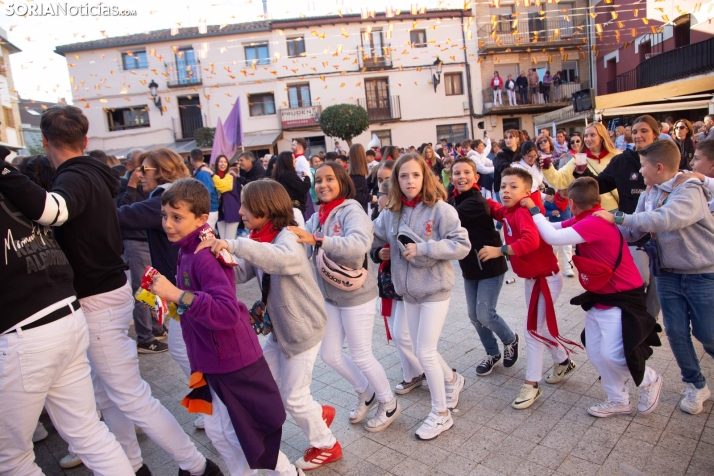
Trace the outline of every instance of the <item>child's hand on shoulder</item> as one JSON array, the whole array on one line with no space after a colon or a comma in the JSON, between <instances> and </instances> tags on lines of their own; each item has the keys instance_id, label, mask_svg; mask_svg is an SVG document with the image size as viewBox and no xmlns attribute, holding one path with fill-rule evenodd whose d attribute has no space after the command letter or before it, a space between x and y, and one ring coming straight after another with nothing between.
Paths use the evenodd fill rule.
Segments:
<instances>
[{"instance_id":1,"label":"child's hand on shoulder","mask_svg":"<svg viewBox=\"0 0 714 476\"><path fill-rule=\"evenodd\" d=\"M523 198L520 202L521 207L528 209L532 208L536 206L534 202L530 197Z\"/></svg>"},{"instance_id":2,"label":"child's hand on shoulder","mask_svg":"<svg viewBox=\"0 0 714 476\"><path fill-rule=\"evenodd\" d=\"M295 234L298 238L297 243L303 243L307 244L311 246L315 246L316 242L314 235L296 226L287 226L288 230Z\"/></svg>"},{"instance_id":3,"label":"child's hand on shoulder","mask_svg":"<svg viewBox=\"0 0 714 476\"><path fill-rule=\"evenodd\" d=\"M163 275L157 275L152 278L154 283L151 286L151 292L163 299L170 302L178 303L183 291L182 291L174 285Z\"/></svg>"},{"instance_id":4,"label":"child's hand on shoulder","mask_svg":"<svg viewBox=\"0 0 714 476\"><path fill-rule=\"evenodd\" d=\"M610 223L615 224L615 216L611 213L608 211L604 210L600 210L593 213L593 216L603 219L609 222Z\"/></svg>"},{"instance_id":5,"label":"child's hand on shoulder","mask_svg":"<svg viewBox=\"0 0 714 476\"><path fill-rule=\"evenodd\" d=\"M410 259L417 256L417 245L414 243L410 243L406 245L405 246L405 251L403 255L406 259Z\"/></svg>"},{"instance_id":6,"label":"child's hand on shoulder","mask_svg":"<svg viewBox=\"0 0 714 476\"><path fill-rule=\"evenodd\" d=\"M209 248L214 255L218 258L221 251L228 249L228 245L225 240L215 239L211 239L202 242L198 245L194 253L195 254L204 249Z\"/></svg>"},{"instance_id":7,"label":"child's hand on shoulder","mask_svg":"<svg viewBox=\"0 0 714 476\"><path fill-rule=\"evenodd\" d=\"M497 258L504 255L503 254L500 247L484 246L478 251L477 255L480 260L485 262L486 261Z\"/></svg>"}]
</instances>

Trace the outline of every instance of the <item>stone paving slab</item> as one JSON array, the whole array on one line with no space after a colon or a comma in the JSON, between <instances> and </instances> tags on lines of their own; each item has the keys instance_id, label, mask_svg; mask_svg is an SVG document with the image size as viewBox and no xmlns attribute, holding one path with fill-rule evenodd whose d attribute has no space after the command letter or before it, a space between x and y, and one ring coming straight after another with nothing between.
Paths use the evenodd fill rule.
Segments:
<instances>
[{"instance_id":1,"label":"stone paving slab","mask_svg":"<svg viewBox=\"0 0 714 476\"><path fill-rule=\"evenodd\" d=\"M439 344L441 355L467 379L454 417L455 427L429 443L418 441L413 434L430 410L429 390L418 389L399 398L404 410L391 427L381 433L369 433L360 425L349 425L347 418L356 398L350 386L318 358L311 391L318 402L335 406L337 415L332 427L345 452L342 460L312 472L316 476L367 476L468 475L473 476L524 475L606 475L650 476L663 475L714 475L714 401L706 402L704 412L695 416L683 413L677 407L683 384L665 335L661 335L663 346L657 349L648 364L665 377L661 399L657 410L648 416L631 415L597 419L586 414L587 407L606 398L595 371L584 351L572 356L579 368L561 383L553 386L543 383L543 395L531 408L518 411L509 407L525 377L526 351L522 346L523 358L509 370L499 365L490 376L476 377L475 368L485 352L468 317L462 280L459 275L453 291L449 313ZM193 427L193 419L179 403L187 391L187 379L168 353L139 356L141 372L156 397L171 411L202 453L226 468L204 432ZM92 474L83 466L69 470L59 469L58 460L66 454L67 446L59 437L45 414L41 420L51 435L35 447L38 464L47 475L82 476ZM578 340L584 321L584 311L569 304L569 299L583 291L576 278L565 278L564 290L555 305L561 333L573 340ZM523 336L526 310L522 278L513 285L504 284L497 310L518 334ZM375 320L373 347L393 386L403 379L393 343L387 344L382 317L378 315ZM179 468L164 451L140 431L138 436L144 458L155 476L175 476ZM290 459L297 459L308 446L306 437L289 416L283 430L282 449ZM695 340L695 346L707 379L714 385L714 362ZM257 283L237 286L237 296L249 304L259 298ZM631 400L636 404L637 391L630 381ZM547 354L543 373L553 364Z\"/></svg>"}]
</instances>

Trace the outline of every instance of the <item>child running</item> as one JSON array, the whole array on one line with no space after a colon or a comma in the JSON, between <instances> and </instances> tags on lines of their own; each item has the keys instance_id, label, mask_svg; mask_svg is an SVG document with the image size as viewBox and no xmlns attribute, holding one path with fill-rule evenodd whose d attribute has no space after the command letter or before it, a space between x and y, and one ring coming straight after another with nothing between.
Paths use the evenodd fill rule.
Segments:
<instances>
[{"instance_id":1,"label":"child running","mask_svg":"<svg viewBox=\"0 0 714 476\"><path fill-rule=\"evenodd\" d=\"M502 358L495 335L503 342L503 366L509 368L516 364L519 358L519 338L496 312L496 306L507 268L505 255L482 263L476 254L484 246L501 247L501 238L494 225L487 200L481 194L480 188L477 184L479 176L474 162L468 158L457 158L452 167L452 178L455 189L453 203L463 227L467 230L471 247L469 254L459 262L463 274L468 314L488 355L476 367L477 376L487 376Z\"/></svg>"},{"instance_id":2,"label":"child running","mask_svg":"<svg viewBox=\"0 0 714 476\"><path fill-rule=\"evenodd\" d=\"M515 409L529 408L542 393L539 383L542 378L543 352L547 345L554 363L551 372L546 378L546 383L553 384L560 382L564 377L575 370L576 364L569 357L563 343L577 345L559 336L554 306L562 288L563 280L552 247L540 238L531 214L543 213L542 207L535 206L530 210L523 209L519 204L524 198L540 199L540 191L532 192L533 179L530 173L522 168L510 167L502 171L500 193L503 205L488 200L492 217L503 224L505 244L500 247L484 246L478 253L478 258L485 262L508 254L514 273L525 280L525 297L529 305L525 336L528 357L525 383L511 405Z\"/></svg>"},{"instance_id":3,"label":"child running","mask_svg":"<svg viewBox=\"0 0 714 476\"><path fill-rule=\"evenodd\" d=\"M265 179L250 183L242 190L240 215L246 228L251 230L250 239L204 241L197 247L196 254L208 246L217 257L224 248L238 257L237 282L246 282L256 277L262 292L260 305L268 316L272 329L263 347L263 354L279 387L284 406L308 438L311 446L294 465L308 471L342 458L342 449L329 428L335 416L335 409L330 406L322 406L313 400L310 390L313 368L326 327L327 317L324 304L303 246L297 243L297 238L286 226L297 226L290 197L282 186L274 180Z\"/></svg>"},{"instance_id":4,"label":"child running","mask_svg":"<svg viewBox=\"0 0 714 476\"><path fill-rule=\"evenodd\" d=\"M378 294L376 276L367 258L373 239L372 233L373 225L361 205L353 199L355 190L352 180L343 167L335 162L328 162L316 168L315 189L320 201L318 213L313 215L306 224L306 231L292 225L289 230L299 236L298 243L305 243L312 246L318 285L324 299L327 313L327 327L320 351L321 359L348 381L358 395L357 406L350 412L349 421L354 424L361 422L375 404L379 403L378 413L365 424L365 430L376 433L387 428L401 412L401 406L392 392L386 373L372 353L372 334ZM341 351L346 338L351 358Z\"/></svg>"},{"instance_id":5,"label":"child running","mask_svg":"<svg viewBox=\"0 0 714 476\"><path fill-rule=\"evenodd\" d=\"M397 334L405 323L415 343L416 354L425 374L430 388L432 409L424 423L416 432L417 439L432 440L454 425L450 410L456 406L465 381L463 376L453 371L437 351L437 345L446 318L455 277L451 260L463 259L469 254L470 246L466 230L461 226L455 209L445 202L446 192L420 155L411 153L400 156L391 175L387 209L390 213L381 213L375 222L375 245L389 244L395 291L404 298L404 313L396 315L395 326Z\"/></svg>"},{"instance_id":6,"label":"child running","mask_svg":"<svg viewBox=\"0 0 714 476\"><path fill-rule=\"evenodd\" d=\"M559 223L551 223L540 213L533 216L541 237L547 243L554 246L576 245L576 262L581 283L587 292L572 299L570 303L581 305L585 311L585 341L588 358L599 372L607 401L589 407L588 412L594 417L606 417L617 414L629 414L631 410L629 393L625 383L630 377L640 389L638 413L650 414L657 406L663 381L661 376L645 364L645 360L652 355L651 345L661 345L657 333L661 328L653 317L647 313L644 285L627 245L617 228L592 214L602 209L597 180L585 176L571 183L568 190L569 204L576 217ZM521 201L523 208L530 209L536 206L529 197Z\"/></svg>"},{"instance_id":7,"label":"child running","mask_svg":"<svg viewBox=\"0 0 714 476\"><path fill-rule=\"evenodd\" d=\"M200 232L211 228L206 226L212 202L208 191L197 179L179 179L161 196L163 224L168 239L180 248L177 273L178 288L162 275L153 277L152 292L167 301L176 303L192 372L190 380L191 388L195 389L207 384L211 390L208 400L219 399L225 405L213 405L212 409L227 427L232 425L234 432L225 431L224 435L233 448L236 458L243 462L240 474L251 474L251 469L268 469L268 475L291 476L302 474L279 449L285 413L279 390L274 380L250 322L246 306L235 298L235 283L233 269L223 266L207 249L194 254L201 240Z\"/></svg>"}]
</instances>

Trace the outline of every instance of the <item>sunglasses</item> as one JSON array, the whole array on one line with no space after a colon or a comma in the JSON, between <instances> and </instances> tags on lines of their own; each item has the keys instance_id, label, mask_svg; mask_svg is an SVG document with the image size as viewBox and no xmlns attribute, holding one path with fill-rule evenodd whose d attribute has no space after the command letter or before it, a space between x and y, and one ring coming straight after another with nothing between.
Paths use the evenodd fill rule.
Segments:
<instances>
[{"instance_id":1,"label":"sunglasses","mask_svg":"<svg viewBox=\"0 0 714 476\"><path fill-rule=\"evenodd\" d=\"M150 170L157 170L157 168L147 167L143 165L138 168L138 169L141 174L145 173L145 171Z\"/></svg>"},{"instance_id":2,"label":"sunglasses","mask_svg":"<svg viewBox=\"0 0 714 476\"><path fill-rule=\"evenodd\" d=\"M679 130L683 130L687 129L687 127L682 125L683 126L678 126L675 128Z\"/></svg>"},{"instance_id":3,"label":"sunglasses","mask_svg":"<svg viewBox=\"0 0 714 476\"><path fill-rule=\"evenodd\" d=\"M574 140L570 141L570 144L579 144L582 142L579 140Z\"/></svg>"},{"instance_id":4,"label":"sunglasses","mask_svg":"<svg viewBox=\"0 0 714 476\"><path fill-rule=\"evenodd\" d=\"M548 140L544 140L546 139L539 141L538 140L537 144L540 145L544 144L549 143Z\"/></svg>"}]
</instances>

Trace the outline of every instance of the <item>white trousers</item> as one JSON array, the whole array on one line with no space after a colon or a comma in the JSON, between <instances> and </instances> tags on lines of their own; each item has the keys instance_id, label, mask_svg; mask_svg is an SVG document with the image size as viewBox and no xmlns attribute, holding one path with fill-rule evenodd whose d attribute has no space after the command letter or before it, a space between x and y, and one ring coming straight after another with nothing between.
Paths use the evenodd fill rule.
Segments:
<instances>
[{"instance_id":1,"label":"white trousers","mask_svg":"<svg viewBox=\"0 0 714 476\"><path fill-rule=\"evenodd\" d=\"M218 221L217 224L218 233L221 239L226 240L235 240L236 238L239 222L228 223L224 221Z\"/></svg>"},{"instance_id":2,"label":"white trousers","mask_svg":"<svg viewBox=\"0 0 714 476\"><path fill-rule=\"evenodd\" d=\"M113 291L85 298L80 300L87 319L90 340L88 355L91 366L96 399L106 423L123 448L136 472L143 464L134 424L138 425L153 441L167 452L178 463L179 467L192 473L202 473L206 463L205 457L200 453L174 417L156 398L152 397L150 387L140 376L136 344L128 335L134 304L129 283Z\"/></svg>"},{"instance_id":3,"label":"white trousers","mask_svg":"<svg viewBox=\"0 0 714 476\"><path fill-rule=\"evenodd\" d=\"M572 245L564 245L562 246L554 246L553 249L557 259L560 260L561 256L563 260L563 269L565 270L574 268L571 263L572 261Z\"/></svg>"},{"instance_id":4,"label":"white trousers","mask_svg":"<svg viewBox=\"0 0 714 476\"><path fill-rule=\"evenodd\" d=\"M383 403L390 402L394 397L385 371L372 352L372 334L376 309L376 298L363 304L351 307L341 308L325 302L328 317L326 331L320 350L320 355L323 361L346 379L357 393L364 393L370 385L375 392L378 402ZM342 351L343 343L346 339L351 358Z\"/></svg>"},{"instance_id":5,"label":"white trousers","mask_svg":"<svg viewBox=\"0 0 714 476\"><path fill-rule=\"evenodd\" d=\"M207 222L214 230L218 221L218 211L214 211L216 212L209 212L209 216Z\"/></svg>"},{"instance_id":6,"label":"white trousers","mask_svg":"<svg viewBox=\"0 0 714 476\"><path fill-rule=\"evenodd\" d=\"M270 335L263 346L263 353L278 386L285 409L291 414L297 424L308 438L311 447L324 449L333 447L337 440L322 418L322 406L313 399L310 390L314 365L320 348L319 344L308 350L288 358L274 338Z\"/></svg>"},{"instance_id":7,"label":"white trousers","mask_svg":"<svg viewBox=\"0 0 714 476\"><path fill-rule=\"evenodd\" d=\"M557 347L551 347L546 345L537 339L530 335L527 329L527 317L526 320L526 328L524 335L527 351L527 360L526 381L539 382L542 378L543 370L544 350L547 347L554 363L559 363L563 362L568 358L568 354L565 348L562 344L558 343ZM547 338L552 338L546 327L545 318L545 302L541 292L538 302L537 329L538 334ZM563 286L563 275L559 272L555 275L547 277L547 279L553 303L555 304ZM528 308L535 281L532 279L525 279L525 294L526 308Z\"/></svg>"},{"instance_id":8,"label":"white trousers","mask_svg":"<svg viewBox=\"0 0 714 476\"><path fill-rule=\"evenodd\" d=\"M213 415L204 414L204 426L206 434L226 464L231 476L241 476L256 475L260 473L250 468L232 424L226 407L217 395L211 389ZM187 377L190 377L191 370L186 347L179 321L171 320L168 332L168 338L169 352L172 357L179 365ZM296 469L281 451L275 471L262 470L267 474L275 476L291 476L296 473ZM189 390L187 386L187 395Z\"/></svg>"},{"instance_id":9,"label":"white trousers","mask_svg":"<svg viewBox=\"0 0 714 476\"><path fill-rule=\"evenodd\" d=\"M629 393L625 383L632 376L626 364L622 335L621 308L614 307L609 309L601 309L591 308L585 316L586 350L589 359L598 371L601 377L601 381L609 401L621 403L629 403ZM646 366L644 378L640 386L649 385L657 379L657 373L652 369Z\"/></svg>"},{"instance_id":10,"label":"white trousers","mask_svg":"<svg viewBox=\"0 0 714 476\"><path fill-rule=\"evenodd\" d=\"M400 360L404 381L409 383L413 378L421 376L424 372L415 353L414 347L404 313L404 305L403 301L392 300L392 315L386 318L392 338L395 344L397 354Z\"/></svg>"},{"instance_id":11,"label":"white trousers","mask_svg":"<svg viewBox=\"0 0 714 476\"><path fill-rule=\"evenodd\" d=\"M451 368L437 351L437 346L449 307L450 299L438 302L414 303L404 302L404 311L405 319L415 343L415 353L426 377L431 395L432 412L443 412L447 410L445 383L452 380L454 375Z\"/></svg>"},{"instance_id":12,"label":"white trousers","mask_svg":"<svg viewBox=\"0 0 714 476\"><path fill-rule=\"evenodd\" d=\"M516 98L516 94L515 90L507 90L508 99L509 103L510 106L514 106L517 105Z\"/></svg>"},{"instance_id":13,"label":"white trousers","mask_svg":"<svg viewBox=\"0 0 714 476\"><path fill-rule=\"evenodd\" d=\"M0 420L0 475L35 476L44 474L35 463L32 436L44 406L61 437L95 475L110 476L133 476L134 470L115 437L97 416L89 364L86 353L90 341L84 314L80 308L67 317L29 330L18 330L0 337L0 400L2 404L2 416Z\"/></svg>"},{"instance_id":14,"label":"white trousers","mask_svg":"<svg viewBox=\"0 0 714 476\"><path fill-rule=\"evenodd\" d=\"M500 90L493 90L494 103L494 107L496 105L502 105L502 90L498 89Z\"/></svg>"}]
</instances>

